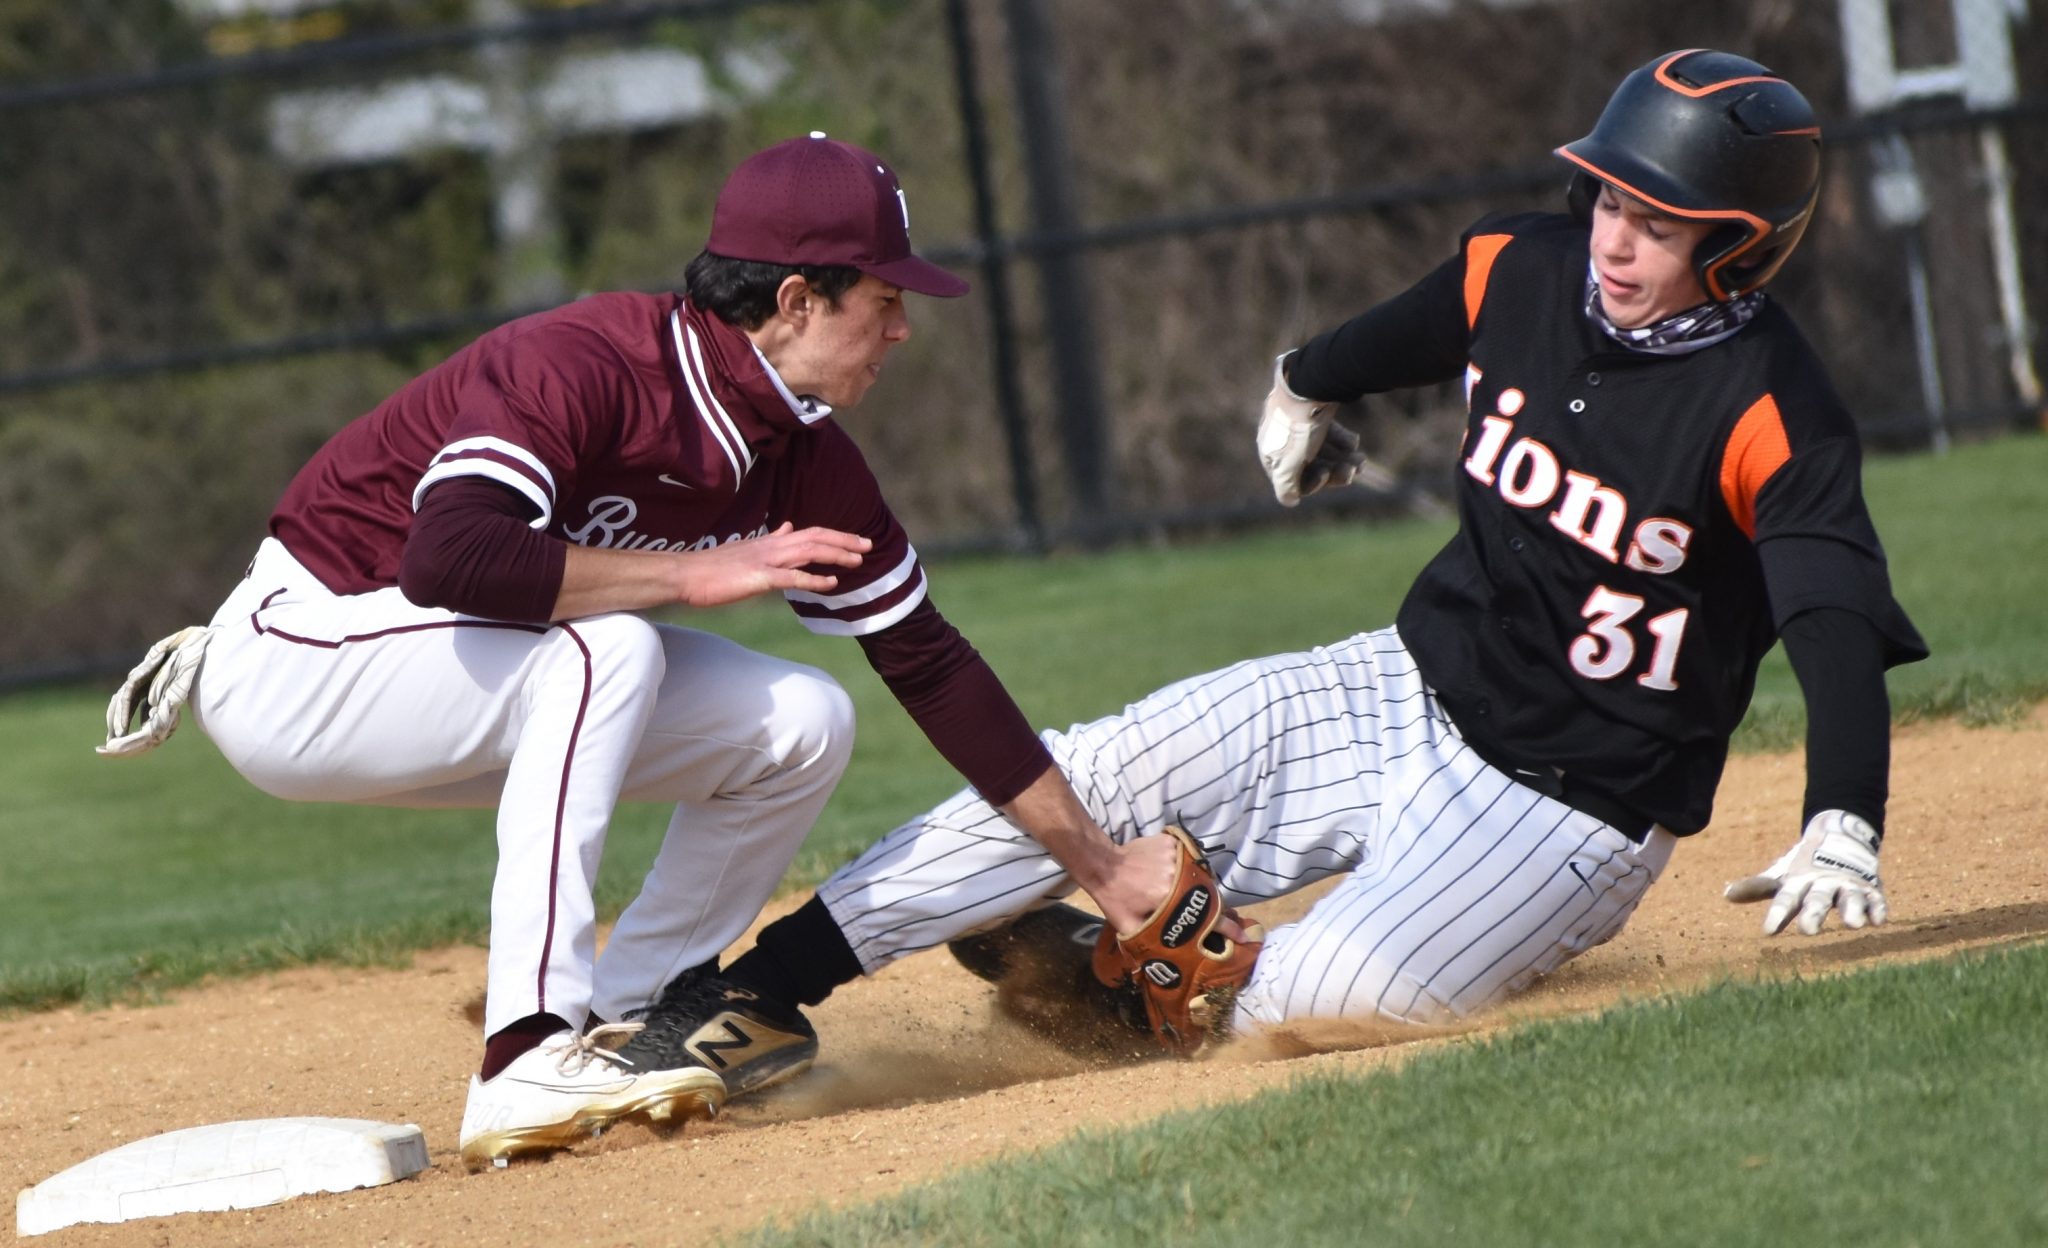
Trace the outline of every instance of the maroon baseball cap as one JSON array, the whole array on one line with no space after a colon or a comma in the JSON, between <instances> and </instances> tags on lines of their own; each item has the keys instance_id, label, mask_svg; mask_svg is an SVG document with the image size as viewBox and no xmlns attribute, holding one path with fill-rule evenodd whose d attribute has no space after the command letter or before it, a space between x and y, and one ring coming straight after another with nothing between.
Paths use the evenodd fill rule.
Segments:
<instances>
[{"instance_id":1,"label":"maroon baseball cap","mask_svg":"<svg viewBox=\"0 0 2048 1248\"><path fill-rule=\"evenodd\" d=\"M912 253L908 236L908 206L895 174L874 154L814 130L809 136L784 141L748 157L731 174L718 196L706 250L726 257L788 265L849 266L903 289L931 296L954 297L968 293L969 283Z\"/></svg>"}]
</instances>

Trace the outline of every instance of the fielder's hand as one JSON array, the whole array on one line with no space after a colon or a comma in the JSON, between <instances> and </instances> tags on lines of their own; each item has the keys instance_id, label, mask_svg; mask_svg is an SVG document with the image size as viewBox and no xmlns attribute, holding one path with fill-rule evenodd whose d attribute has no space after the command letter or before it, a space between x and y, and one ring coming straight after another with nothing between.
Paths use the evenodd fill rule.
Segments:
<instances>
[{"instance_id":1,"label":"fielder's hand","mask_svg":"<svg viewBox=\"0 0 2048 1248\"><path fill-rule=\"evenodd\" d=\"M1879 834L1866 820L1841 810L1819 811L1808 823L1798 844L1762 873L1729 883L1723 895L1732 902L1772 901L1763 923L1766 936L1781 932L1796 912L1799 932L1809 936L1820 932L1830 911L1839 909L1843 926L1854 929L1886 922L1887 906L1878 870Z\"/></svg>"},{"instance_id":2,"label":"fielder's hand","mask_svg":"<svg viewBox=\"0 0 2048 1248\"><path fill-rule=\"evenodd\" d=\"M729 542L704 550L685 553L690 572L675 600L682 605L701 607L729 605L763 593L793 590L812 593L828 593L837 586L837 575L809 571L809 567L858 567L873 541L860 535L818 526L797 530L787 520L773 531L759 537Z\"/></svg>"},{"instance_id":3,"label":"fielder's hand","mask_svg":"<svg viewBox=\"0 0 2048 1248\"><path fill-rule=\"evenodd\" d=\"M144 753L158 746L175 731L212 634L212 629L193 625L155 643L128 675L110 702L106 717L107 739L95 751L103 756L122 757ZM141 721L131 732L130 725L139 712Z\"/></svg>"},{"instance_id":4,"label":"fielder's hand","mask_svg":"<svg viewBox=\"0 0 2048 1248\"><path fill-rule=\"evenodd\" d=\"M1329 405L1301 398L1288 387L1284 371L1285 354L1276 359L1273 386L1265 401L1255 439L1259 456L1279 502L1289 507L1298 505L1300 499L1326 486L1359 482L1386 490L1394 484L1393 476L1362 453L1357 434L1336 422Z\"/></svg>"}]
</instances>

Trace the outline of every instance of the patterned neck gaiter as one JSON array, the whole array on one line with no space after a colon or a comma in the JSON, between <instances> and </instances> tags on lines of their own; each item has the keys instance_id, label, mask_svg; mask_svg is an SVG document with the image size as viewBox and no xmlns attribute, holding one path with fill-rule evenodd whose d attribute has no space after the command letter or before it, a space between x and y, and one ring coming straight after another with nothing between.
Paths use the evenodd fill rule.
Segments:
<instances>
[{"instance_id":1,"label":"patterned neck gaiter","mask_svg":"<svg viewBox=\"0 0 2048 1248\"><path fill-rule=\"evenodd\" d=\"M1678 355L1696 351L1731 337L1755 316L1766 298L1762 291L1748 293L1726 302L1711 301L1673 315L1648 326L1627 329L1615 325L1606 314L1600 300L1596 269L1589 263L1585 294L1585 314L1607 335L1631 350L1660 355Z\"/></svg>"}]
</instances>

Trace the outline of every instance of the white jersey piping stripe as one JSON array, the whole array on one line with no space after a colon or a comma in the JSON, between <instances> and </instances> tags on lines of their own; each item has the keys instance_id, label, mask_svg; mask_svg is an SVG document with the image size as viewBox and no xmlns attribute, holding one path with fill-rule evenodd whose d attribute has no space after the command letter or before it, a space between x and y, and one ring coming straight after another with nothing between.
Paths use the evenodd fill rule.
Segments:
<instances>
[{"instance_id":1,"label":"white jersey piping stripe","mask_svg":"<svg viewBox=\"0 0 2048 1248\"><path fill-rule=\"evenodd\" d=\"M442 447L430 462L437 463L449 455L467 451L488 450L502 454L529 467L551 493L556 487L551 472L540 459L524 447L504 439L490 436L479 436L457 440Z\"/></svg>"},{"instance_id":2,"label":"white jersey piping stripe","mask_svg":"<svg viewBox=\"0 0 2048 1248\"><path fill-rule=\"evenodd\" d=\"M730 439L732 446L747 470L757 462L753 452L727 411L718 400L710 381L710 371L704 363L700 337L693 327L688 330L689 358L713 413Z\"/></svg>"},{"instance_id":3,"label":"white jersey piping stripe","mask_svg":"<svg viewBox=\"0 0 2048 1248\"><path fill-rule=\"evenodd\" d=\"M856 620L844 620L803 616L798 617L808 630L820 635L859 637L869 635L889 627L910 613L926 597L926 585L920 572L917 587L902 602L882 613Z\"/></svg>"},{"instance_id":4,"label":"white jersey piping stripe","mask_svg":"<svg viewBox=\"0 0 2048 1248\"><path fill-rule=\"evenodd\" d=\"M535 505L540 514L528 524L533 529L544 530L551 521L551 499L532 479L515 469L493 460L481 458L457 458L440 462L423 475L414 492L412 503L413 510L417 512L428 489L440 481L463 477L480 477L492 480L512 488Z\"/></svg>"},{"instance_id":5,"label":"white jersey piping stripe","mask_svg":"<svg viewBox=\"0 0 2048 1248\"><path fill-rule=\"evenodd\" d=\"M671 327L678 355L679 367L700 418L724 454L733 471L736 485L745 475L738 456L726 433L713 416L710 397L705 386L692 368L691 350L684 340L680 311L671 314Z\"/></svg>"},{"instance_id":6,"label":"white jersey piping stripe","mask_svg":"<svg viewBox=\"0 0 2048 1248\"><path fill-rule=\"evenodd\" d=\"M713 402L708 392L708 385L701 381L696 371L692 367L693 360L691 346L685 343L680 310L671 314L671 329L678 356L679 368L701 420L721 449L733 470L736 486L744 477L744 469L732 442L713 414Z\"/></svg>"},{"instance_id":7,"label":"white jersey piping stripe","mask_svg":"<svg viewBox=\"0 0 2048 1248\"><path fill-rule=\"evenodd\" d=\"M774 367L756 345L754 349L764 371L780 395L805 425L814 424L830 416L833 411L832 407L814 398L800 398L791 392Z\"/></svg>"},{"instance_id":8,"label":"white jersey piping stripe","mask_svg":"<svg viewBox=\"0 0 2048 1248\"><path fill-rule=\"evenodd\" d=\"M830 596L788 589L783 593L789 601L816 604L835 611L846 610L875 600L886 595L908 581L917 571L917 553L913 547L909 547L905 556L890 572L861 588L842 595Z\"/></svg>"}]
</instances>

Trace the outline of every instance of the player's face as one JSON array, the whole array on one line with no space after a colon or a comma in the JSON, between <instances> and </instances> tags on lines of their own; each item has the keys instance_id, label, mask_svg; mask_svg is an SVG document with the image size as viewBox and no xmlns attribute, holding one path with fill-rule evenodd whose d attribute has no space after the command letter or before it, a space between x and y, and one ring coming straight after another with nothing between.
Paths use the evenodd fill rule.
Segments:
<instances>
[{"instance_id":1,"label":"player's face","mask_svg":"<svg viewBox=\"0 0 2048 1248\"><path fill-rule=\"evenodd\" d=\"M1707 297L1692 268L1693 250L1712 228L1712 223L1671 217L1603 184L1594 204L1591 249L1603 307L1609 319L1620 328L1640 328L1705 302Z\"/></svg>"},{"instance_id":2,"label":"player's face","mask_svg":"<svg viewBox=\"0 0 2048 1248\"><path fill-rule=\"evenodd\" d=\"M815 295L802 332L791 344L789 361L776 361L777 370L795 393L813 395L834 408L851 408L857 404L880 375L886 355L911 334L902 290L865 273L856 285L841 295L836 306Z\"/></svg>"}]
</instances>

